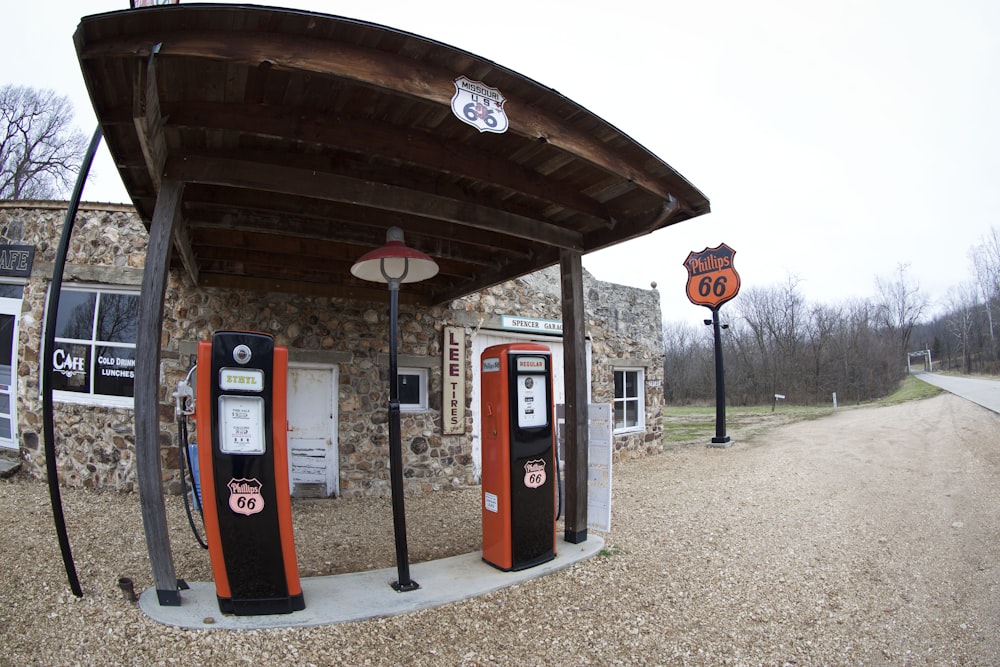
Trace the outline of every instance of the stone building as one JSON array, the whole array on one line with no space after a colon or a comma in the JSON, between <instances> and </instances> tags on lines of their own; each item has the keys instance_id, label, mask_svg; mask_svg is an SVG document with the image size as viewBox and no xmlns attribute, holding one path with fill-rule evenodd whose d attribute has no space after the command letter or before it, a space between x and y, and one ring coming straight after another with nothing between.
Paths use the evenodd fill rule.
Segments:
<instances>
[{"instance_id":1,"label":"stone building","mask_svg":"<svg viewBox=\"0 0 1000 667\"><path fill-rule=\"evenodd\" d=\"M68 486L136 490L132 396L135 360L135 329L148 233L130 205L83 204L76 219L65 274L52 354L44 361L40 354L47 294L67 205L60 202L0 202L0 330L4 332L0 377L0 452L16 454L30 475L45 477L40 371L42 361L52 363L59 480ZM289 350L289 442L293 493L297 495L334 496L389 495L387 413L388 310L385 304L302 295L194 287L182 271L171 272L161 342L161 459L167 491L179 491L179 449L172 394L191 369L198 341L221 329L263 331ZM405 483L408 494L475 484L479 475L478 368L481 351L493 344L530 339L550 345L556 375L555 402L561 402L562 351L558 268L552 268L512 280L442 306L422 310L400 307L400 376ZM615 457L634 457L662 449L662 341L658 292L600 282L585 274L590 403L613 403ZM447 360L463 359L456 383L443 381Z\"/></svg>"}]
</instances>

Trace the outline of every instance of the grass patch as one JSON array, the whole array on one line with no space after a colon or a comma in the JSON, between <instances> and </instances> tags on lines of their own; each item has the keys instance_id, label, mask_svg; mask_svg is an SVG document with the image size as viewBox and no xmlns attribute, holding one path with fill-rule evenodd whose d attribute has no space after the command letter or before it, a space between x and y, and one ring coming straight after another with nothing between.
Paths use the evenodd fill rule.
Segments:
<instances>
[{"instance_id":1,"label":"grass patch","mask_svg":"<svg viewBox=\"0 0 1000 667\"><path fill-rule=\"evenodd\" d=\"M773 411L770 405L762 406L726 406L726 433L731 436L736 431L748 431L791 422L817 418L831 414L833 410L832 406L803 406L778 404ZM702 406L665 407L664 412L664 447L669 448L678 445L694 442L708 442L716 433L716 407L712 406Z\"/></svg>"},{"instance_id":2,"label":"grass patch","mask_svg":"<svg viewBox=\"0 0 1000 667\"><path fill-rule=\"evenodd\" d=\"M599 557L605 558L625 553L624 549L617 545L610 545L605 548L602 548L598 553Z\"/></svg>"},{"instance_id":3,"label":"grass patch","mask_svg":"<svg viewBox=\"0 0 1000 667\"><path fill-rule=\"evenodd\" d=\"M827 416L834 412L833 405L815 406L788 405L779 402L772 413L772 405L754 406L726 406L726 433L732 437L735 432L743 439L748 435L759 430L788 423ZM702 406L668 406L664 408L664 448L669 449L689 443L707 443L715 434L716 409L715 404ZM941 393L941 389L908 375L904 378L896 392L877 401L865 402L864 406L885 406L894 405L908 401L929 398ZM858 406L841 400L839 409L850 409Z\"/></svg>"},{"instance_id":4,"label":"grass patch","mask_svg":"<svg viewBox=\"0 0 1000 667\"><path fill-rule=\"evenodd\" d=\"M896 392L887 397L874 402L879 405L893 405L912 400L918 400L932 397L939 394L944 390L918 379L915 376L907 375L902 382Z\"/></svg>"}]
</instances>

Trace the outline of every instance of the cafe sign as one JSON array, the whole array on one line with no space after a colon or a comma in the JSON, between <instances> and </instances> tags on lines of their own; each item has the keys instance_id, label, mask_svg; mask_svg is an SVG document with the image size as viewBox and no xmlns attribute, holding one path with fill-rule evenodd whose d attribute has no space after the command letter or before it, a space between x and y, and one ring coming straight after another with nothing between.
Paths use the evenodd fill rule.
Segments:
<instances>
[{"instance_id":1,"label":"cafe sign","mask_svg":"<svg viewBox=\"0 0 1000 667\"><path fill-rule=\"evenodd\" d=\"M30 277L33 263L34 250L34 246L26 245L0 244L0 276L9 277Z\"/></svg>"}]
</instances>

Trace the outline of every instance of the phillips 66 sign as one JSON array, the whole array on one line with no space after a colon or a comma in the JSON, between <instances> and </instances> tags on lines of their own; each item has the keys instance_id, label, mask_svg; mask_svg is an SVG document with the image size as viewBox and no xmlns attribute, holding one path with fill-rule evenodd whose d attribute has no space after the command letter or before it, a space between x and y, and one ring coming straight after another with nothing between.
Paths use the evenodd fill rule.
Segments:
<instances>
[{"instance_id":1,"label":"phillips 66 sign","mask_svg":"<svg viewBox=\"0 0 1000 667\"><path fill-rule=\"evenodd\" d=\"M714 248L706 248L700 253L691 252L683 264L689 273L686 290L689 300L694 304L716 309L737 295L740 287L740 278L733 265L734 250L724 243Z\"/></svg>"}]
</instances>

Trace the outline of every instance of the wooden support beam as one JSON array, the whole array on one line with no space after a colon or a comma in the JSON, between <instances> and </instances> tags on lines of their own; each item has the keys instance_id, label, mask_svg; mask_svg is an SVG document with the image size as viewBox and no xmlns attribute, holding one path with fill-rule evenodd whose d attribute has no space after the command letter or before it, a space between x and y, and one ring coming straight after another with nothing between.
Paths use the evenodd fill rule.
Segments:
<instances>
[{"instance_id":1,"label":"wooden support beam","mask_svg":"<svg viewBox=\"0 0 1000 667\"><path fill-rule=\"evenodd\" d=\"M160 188L168 152L166 139L164 135L165 121L162 112L158 90L158 60L156 56L159 51L159 45L155 45L150 53L146 69L138 69L133 104L133 123L136 129L136 134L150 178L156 188ZM199 285L199 273L197 263L184 224L174 224L173 240L183 265L195 286Z\"/></svg>"},{"instance_id":2,"label":"wooden support beam","mask_svg":"<svg viewBox=\"0 0 1000 667\"><path fill-rule=\"evenodd\" d=\"M150 563L160 606L179 606L180 600L168 532L161 475L159 411L160 381L160 351L164 301L174 228L179 224L183 184L175 181L164 180L161 185L149 232L149 241L141 291L136 343L136 367L134 389L134 408L136 462L142 514Z\"/></svg>"},{"instance_id":3,"label":"wooden support beam","mask_svg":"<svg viewBox=\"0 0 1000 667\"><path fill-rule=\"evenodd\" d=\"M259 162L194 155L169 157L164 169L165 177L191 183L199 183L286 194L373 208L400 214L415 215L446 222L477 230L495 231L502 228L507 235L538 243L574 250L584 250L582 234L542 219L532 218L478 204L384 183L270 163L265 170Z\"/></svg>"},{"instance_id":4,"label":"wooden support beam","mask_svg":"<svg viewBox=\"0 0 1000 667\"><path fill-rule=\"evenodd\" d=\"M571 543L579 543L587 540L588 469L587 376L582 257L581 253L563 250L560 254L565 396L565 522L564 539Z\"/></svg>"}]
</instances>

